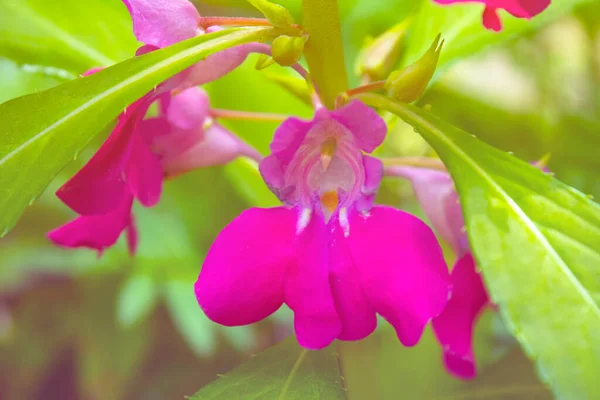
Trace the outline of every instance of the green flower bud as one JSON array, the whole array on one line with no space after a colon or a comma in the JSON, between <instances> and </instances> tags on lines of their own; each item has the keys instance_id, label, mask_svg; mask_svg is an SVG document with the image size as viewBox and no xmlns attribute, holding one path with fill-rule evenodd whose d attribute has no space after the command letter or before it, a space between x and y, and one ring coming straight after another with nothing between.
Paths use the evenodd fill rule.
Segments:
<instances>
[{"instance_id":1,"label":"green flower bud","mask_svg":"<svg viewBox=\"0 0 600 400\"><path fill-rule=\"evenodd\" d=\"M271 2L266 0L247 0L248 2L262 13L273 26L280 28L290 28L294 24L294 20L292 16L288 10L280 5Z\"/></svg>"},{"instance_id":2,"label":"green flower bud","mask_svg":"<svg viewBox=\"0 0 600 400\"><path fill-rule=\"evenodd\" d=\"M402 48L402 43L412 20L407 19L396 25L378 37L370 41L361 51L357 59L355 66L356 74L362 76L367 76L373 81L385 79L397 64Z\"/></svg>"},{"instance_id":3,"label":"green flower bud","mask_svg":"<svg viewBox=\"0 0 600 400\"><path fill-rule=\"evenodd\" d=\"M385 83L385 88L389 97L404 102L413 102L420 98L424 92L436 69L440 54L443 44L443 40L440 44L440 35L438 35L431 46L421 58L413 64L399 70L392 72Z\"/></svg>"},{"instance_id":4,"label":"green flower bud","mask_svg":"<svg viewBox=\"0 0 600 400\"><path fill-rule=\"evenodd\" d=\"M303 53L305 44L308 39L307 35L297 37L293 36L281 35L274 40L271 47L272 55L273 59L282 66L290 66L297 63Z\"/></svg>"}]
</instances>

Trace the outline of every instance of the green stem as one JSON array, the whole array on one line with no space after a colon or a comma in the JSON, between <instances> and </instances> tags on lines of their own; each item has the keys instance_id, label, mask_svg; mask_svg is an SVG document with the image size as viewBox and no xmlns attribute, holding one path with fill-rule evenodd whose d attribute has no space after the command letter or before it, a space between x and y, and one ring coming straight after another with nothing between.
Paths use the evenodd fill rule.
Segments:
<instances>
[{"instance_id":1,"label":"green stem","mask_svg":"<svg viewBox=\"0 0 600 400\"><path fill-rule=\"evenodd\" d=\"M346 91L348 87L347 76L345 66L337 0L302 0L304 17L303 26L310 36L305 48L305 54L308 64L310 73L318 89L323 103L330 109L334 107L336 98L338 94Z\"/></svg>"}]
</instances>

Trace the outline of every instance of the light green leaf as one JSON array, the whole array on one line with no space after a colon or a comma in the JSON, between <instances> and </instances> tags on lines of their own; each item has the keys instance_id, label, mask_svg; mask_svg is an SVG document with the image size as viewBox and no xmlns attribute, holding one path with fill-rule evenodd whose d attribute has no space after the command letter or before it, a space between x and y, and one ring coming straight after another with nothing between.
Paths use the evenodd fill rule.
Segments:
<instances>
[{"instance_id":1,"label":"light green leaf","mask_svg":"<svg viewBox=\"0 0 600 400\"><path fill-rule=\"evenodd\" d=\"M63 0L59 1L35 0L1 0L0 5L0 55L11 59L20 64L32 64L56 67L78 74L92 67L106 66L125 59L134 54L136 42L132 32L131 19L121 0Z\"/></svg>"},{"instance_id":2,"label":"light green leaf","mask_svg":"<svg viewBox=\"0 0 600 400\"><path fill-rule=\"evenodd\" d=\"M48 89L66 81L75 78L75 76L66 71L57 68L26 64L21 66L11 60L0 57L0 87L2 87L0 94L0 103L4 102L10 99L30 93L35 91Z\"/></svg>"},{"instance_id":3,"label":"light green leaf","mask_svg":"<svg viewBox=\"0 0 600 400\"><path fill-rule=\"evenodd\" d=\"M123 285L119 293L117 300L117 319L121 326L127 328L132 326L145 319L152 312L155 307L158 293L157 286L150 277L144 275L134 276L128 278Z\"/></svg>"},{"instance_id":4,"label":"light green leaf","mask_svg":"<svg viewBox=\"0 0 600 400\"><path fill-rule=\"evenodd\" d=\"M238 193L250 204L254 206L265 207L273 207L281 204L270 190L269 190L261 176L256 162L246 158L240 158L225 166L225 173L234 186Z\"/></svg>"},{"instance_id":5,"label":"light green leaf","mask_svg":"<svg viewBox=\"0 0 600 400\"><path fill-rule=\"evenodd\" d=\"M216 349L216 332L214 328L214 323L209 320L202 311L198 304L194 295L193 283L187 282L171 281L166 284L165 289L165 296L170 314L178 330L190 347L200 357L206 357L212 354Z\"/></svg>"},{"instance_id":6,"label":"light green leaf","mask_svg":"<svg viewBox=\"0 0 600 400\"><path fill-rule=\"evenodd\" d=\"M15 99L0 105L0 114L3 118L0 139L0 237L9 231L26 206L34 201L56 173L75 157L94 135L111 122L125 107L144 95L161 82L207 56L223 49L247 42L266 40L273 28L239 28L221 31L197 37L177 44L124 62L87 77L74 80L49 90Z\"/></svg>"},{"instance_id":7,"label":"light green leaf","mask_svg":"<svg viewBox=\"0 0 600 400\"><path fill-rule=\"evenodd\" d=\"M332 346L319 351L309 351L302 348L297 344L296 338L292 336L281 343L259 354L216 381L208 385L189 398L193 400L232 399L315 400L333 400L346 398L341 383L340 373L336 354Z\"/></svg>"},{"instance_id":8,"label":"light green leaf","mask_svg":"<svg viewBox=\"0 0 600 400\"><path fill-rule=\"evenodd\" d=\"M453 62L472 55L482 50L488 45L497 44L527 31L531 31L568 13L575 7L596 0L552 0L551 5L542 13L530 20L516 18L503 11L500 12L503 25L503 31L499 32L490 31L484 28L482 21L483 6L470 3L442 6L429 0L424 0L416 16L411 29L409 41L401 64L405 66L414 62L424 53L438 34L442 33L442 38L445 42L438 65L441 71Z\"/></svg>"},{"instance_id":9,"label":"light green leaf","mask_svg":"<svg viewBox=\"0 0 600 400\"><path fill-rule=\"evenodd\" d=\"M496 149L415 106L397 103L378 95L360 96L366 102L394 113L416 128L440 155L453 177L460 195L471 245L483 273L493 301L497 304L510 329L532 359L536 361L541 378L550 384L558 397L568 399L600 399L600 387L597 373L600 369L600 223L600 206L581 193L511 155Z\"/></svg>"}]
</instances>

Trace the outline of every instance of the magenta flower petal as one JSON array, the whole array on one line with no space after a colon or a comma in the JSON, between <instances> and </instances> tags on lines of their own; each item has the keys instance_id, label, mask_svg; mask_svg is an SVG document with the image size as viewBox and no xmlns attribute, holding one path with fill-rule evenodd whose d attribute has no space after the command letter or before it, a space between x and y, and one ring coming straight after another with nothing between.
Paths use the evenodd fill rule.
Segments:
<instances>
[{"instance_id":1,"label":"magenta flower petal","mask_svg":"<svg viewBox=\"0 0 600 400\"><path fill-rule=\"evenodd\" d=\"M415 345L421 337L424 328L428 321L440 314L448 301L450 289L450 280L441 249L431 229L424 223L412 215L389 207L376 206L366 215L354 212L349 215L350 232L347 238L348 246L359 272L363 292L374 309L394 326L401 342L407 346Z\"/></svg>"},{"instance_id":2,"label":"magenta flower petal","mask_svg":"<svg viewBox=\"0 0 600 400\"><path fill-rule=\"evenodd\" d=\"M364 155L362 160L365 173L365 179L362 191L363 196L357 199L356 207L358 211L367 211L373 206L383 175L384 170L383 165L380 159L370 156Z\"/></svg>"},{"instance_id":3,"label":"magenta flower petal","mask_svg":"<svg viewBox=\"0 0 600 400\"><path fill-rule=\"evenodd\" d=\"M482 22L485 28L493 31L498 32L502 30L502 23L498 14L498 9L489 7L485 7L482 17Z\"/></svg>"},{"instance_id":4,"label":"magenta flower petal","mask_svg":"<svg viewBox=\"0 0 600 400\"><path fill-rule=\"evenodd\" d=\"M296 210L280 207L268 209L253 208L245 211L222 230L209 250L195 286L195 292L199 305L210 319L222 325L231 326L250 324L261 320L276 311L284 302L284 288L287 271L294 263L294 241L297 215Z\"/></svg>"},{"instance_id":5,"label":"magenta flower petal","mask_svg":"<svg viewBox=\"0 0 600 400\"><path fill-rule=\"evenodd\" d=\"M134 32L137 39L145 44L155 46L160 48L168 46L186 39L194 37L201 32L198 26L200 17L194 5L189 0L123 0L132 18Z\"/></svg>"},{"instance_id":6,"label":"magenta flower petal","mask_svg":"<svg viewBox=\"0 0 600 400\"><path fill-rule=\"evenodd\" d=\"M117 125L107 140L84 167L55 193L65 204L78 213L84 215L97 215L109 213L119 207L125 200L125 195L128 191L123 178L123 172L130 157L134 134L137 124L147 109L146 100L143 98L128 108L127 113L121 114Z\"/></svg>"},{"instance_id":7,"label":"magenta flower petal","mask_svg":"<svg viewBox=\"0 0 600 400\"><path fill-rule=\"evenodd\" d=\"M342 330L338 337L341 340L360 340L371 334L377 326L376 312L370 304L361 286L359 270L354 261L345 239L343 230L340 226L336 216L328 223L331 228L332 239L330 251L330 282L338 313L342 322Z\"/></svg>"},{"instance_id":8,"label":"magenta flower petal","mask_svg":"<svg viewBox=\"0 0 600 400\"><path fill-rule=\"evenodd\" d=\"M435 318L432 323L434 331L440 343L444 349L444 361L448 370L457 376L465 379L474 378L476 374L476 369L472 344L474 324L484 306L489 302L481 277L476 271L474 261L470 253L458 260L451 273L451 280L453 284L452 296L442 314Z\"/></svg>"},{"instance_id":9,"label":"magenta flower petal","mask_svg":"<svg viewBox=\"0 0 600 400\"><path fill-rule=\"evenodd\" d=\"M388 174L403 177L411 181L416 196L427 217L435 229L442 238L451 245L456 254L460 257L470 250L467 236L464 230L464 221L458 196L451 177L447 172L424 168L406 167L391 167L386 170Z\"/></svg>"},{"instance_id":10,"label":"magenta flower petal","mask_svg":"<svg viewBox=\"0 0 600 400\"><path fill-rule=\"evenodd\" d=\"M316 350L327 346L338 336L341 330L341 323L335 308L332 292L329 283L329 234L322 215L313 212L310 222L297 237L295 245L296 263L290 265L285 286L285 302L295 313L294 322L296 334L299 344L306 348Z\"/></svg>"},{"instance_id":11,"label":"magenta flower petal","mask_svg":"<svg viewBox=\"0 0 600 400\"><path fill-rule=\"evenodd\" d=\"M353 100L342 108L332 111L331 116L346 127L356 138L358 146L365 152L370 153L382 143L385 138L387 131L387 127L384 120L378 115L376 111L366 105L358 100Z\"/></svg>"},{"instance_id":12,"label":"magenta flower petal","mask_svg":"<svg viewBox=\"0 0 600 400\"><path fill-rule=\"evenodd\" d=\"M85 247L91 248L101 252L106 248L115 244L123 230L127 228L132 222L131 215L131 209L133 198L129 195L117 209L107 214L90 216L81 216L54 230L48 233L48 237L55 243L61 246L70 248Z\"/></svg>"},{"instance_id":13,"label":"magenta flower petal","mask_svg":"<svg viewBox=\"0 0 600 400\"><path fill-rule=\"evenodd\" d=\"M193 87L183 91L171 98L166 109L167 118L170 124L176 127L187 130L197 128L201 128L208 116L210 103L208 96L205 91L197 87Z\"/></svg>"},{"instance_id":14,"label":"magenta flower petal","mask_svg":"<svg viewBox=\"0 0 600 400\"><path fill-rule=\"evenodd\" d=\"M129 160L125 169L125 173L129 189L134 196L139 200L141 204L147 207L153 206L159 201L162 188L163 172L158 157L153 153L140 134L136 134L133 138L133 143Z\"/></svg>"}]
</instances>

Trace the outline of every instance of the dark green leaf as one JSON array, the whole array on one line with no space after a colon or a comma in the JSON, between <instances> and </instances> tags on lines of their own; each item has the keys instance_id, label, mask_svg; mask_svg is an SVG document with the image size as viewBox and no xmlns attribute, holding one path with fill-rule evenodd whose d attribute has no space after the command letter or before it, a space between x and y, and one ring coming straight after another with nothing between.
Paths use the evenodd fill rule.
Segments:
<instances>
[{"instance_id":1,"label":"dark green leaf","mask_svg":"<svg viewBox=\"0 0 600 400\"><path fill-rule=\"evenodd\" d=\"M91 76L74 80L49 90L15 99L0 105L0 113L3 119L0 141L0 234L5 234L12 227L27 204L32 203L57 172L73 159L95 134L110 123L125 107L144 95L161 82L207 56L223 49L247 42L266 40L273 29L260 27L225 30L197 37L157 51L132 59L99 72Z\"/></svg>"},{"instance_id":2,"label":"dark green leaf","mask_svg":"<svg viewBox=\"0 0 600 400\"><path fill-rule=\"evenodd\" d=\"M600 369L600 223L600 207L583 194L513 156L492 147L415 106L397 103L378 95L364 95L362 99L372 105L394 113L416 128L440 155L453 177L460 195L471 245L483 273L490 293L511 330L531 358L535 360L542 379L550 384L558 397L570 399L600 398L600 387L597 373Z\"/></svg>"},{"instance_id":3,"label":"dark green leaf","mask_svg":"<svg viewBox=\"0 0 600 400\"><path fill-rule=\"evenodd\" d=\"M319 351L310 351L303 349L298 345L295 337L290 337L281 343L256 356L216 381L202 389L190 398L192 400L235 399L312 400L333 400L346 398L342 387L337 358L332 346Z\"/></svg>"}]
</instances>

